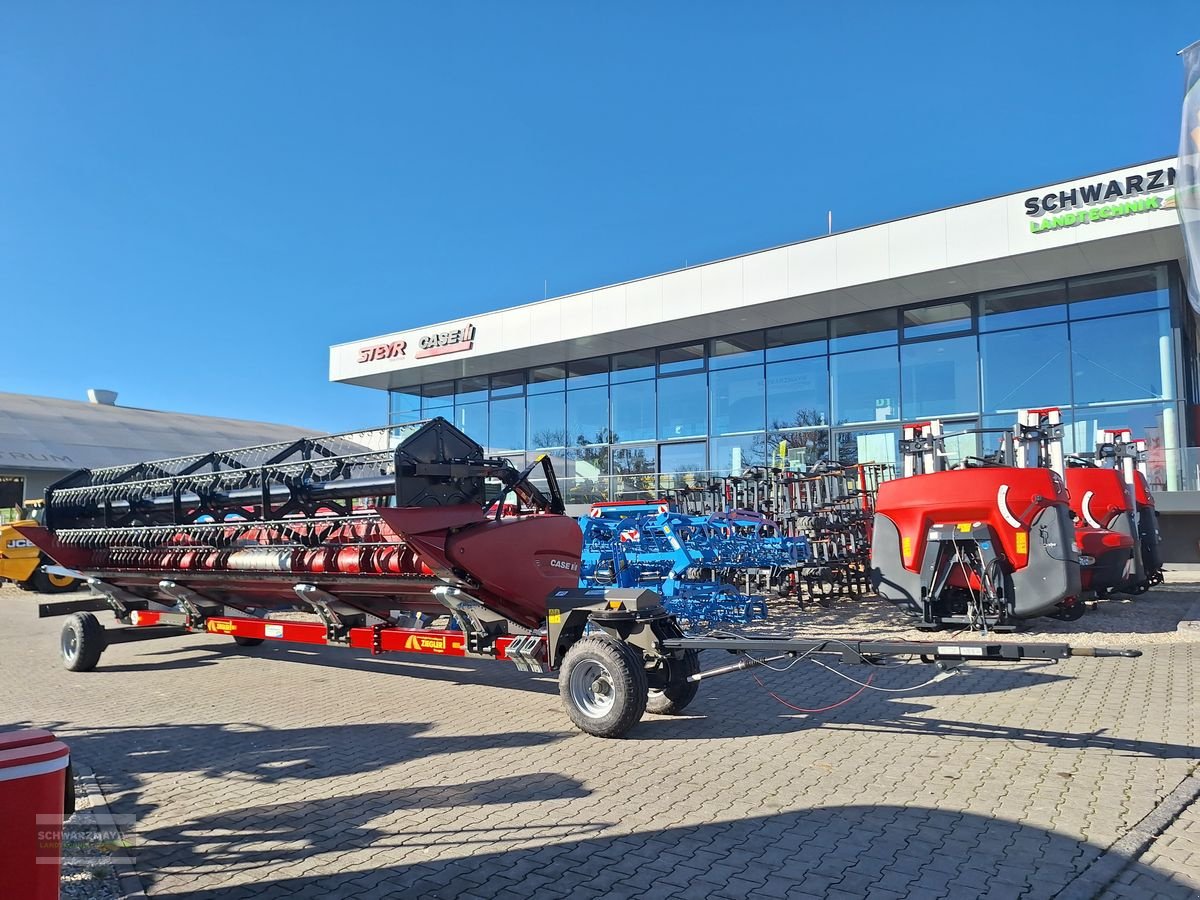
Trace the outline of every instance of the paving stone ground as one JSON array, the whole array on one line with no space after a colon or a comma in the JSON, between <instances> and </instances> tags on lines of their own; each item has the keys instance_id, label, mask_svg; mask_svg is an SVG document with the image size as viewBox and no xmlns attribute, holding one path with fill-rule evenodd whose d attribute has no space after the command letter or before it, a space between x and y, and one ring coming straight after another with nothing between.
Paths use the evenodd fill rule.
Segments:
<instances>
[{"instance_id":1,"label":"paving stone ground","mask_svg":"<svg viewBox=\"0 0 1200 900\"><path fill-rule=\"evenodd\" d=\"M1200 644L1192 640L1146 641L1137 632L1165 634L1198 587L1178 584L1135 602L1150 609L1125 632L1107 632L1104 643L1142 645L1141 659L1073 659L1058 665L976 668L910 692L869 692L830 712L810 715L781 705L767 691L800 708L824 708L858 688L809 662L786 673L741 674L706 682L686 717L644 719L624 741L602 741L573 731L561 709L554 679L519 673L505 664L278 646L240 649L231 640L202 635L111 647L93 673L67 673L56 660L60 620L36 620L34 596L0 589L0 726L50 726L95 773L115 814L134 816L137 867L150 896L214 898L269 897L799 897L1052 897L1168 795L1200 763ZM1194 897L1200 889L1200 814L1194 804L1109 886L1104 897ZM931 670L915 666L876 671L873 686L898 691L928 680Z\"/></svg>"}]
</instances>

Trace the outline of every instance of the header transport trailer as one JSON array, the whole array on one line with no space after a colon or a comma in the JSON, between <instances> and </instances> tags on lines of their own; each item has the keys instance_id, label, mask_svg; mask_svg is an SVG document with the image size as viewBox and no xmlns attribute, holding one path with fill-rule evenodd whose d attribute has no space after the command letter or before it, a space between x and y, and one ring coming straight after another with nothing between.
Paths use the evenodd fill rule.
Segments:
<instances>
[{"instance_id":1,"label":"header transport trailer","mask_svg":"<svg viewBox=\"0 0 1200 900\"><path fill-rule=\"evenodd\" d=\"M75 473L47 489L45 521L21 529L69 575L86 578L98 597L41 604L40 615L70 615L62 633L62 660L71 671L92 670L108 644L196 632L226 635L246 647L268 640L343 647L376 653L396 651L508 661L523 671L558 671L561 698L572 721L585 733L621 737L646 713L678 714L694 699L700 680L780 660L835 657L839 662L877 665L886 657L904 657L932 664L1062 659L1072 656L1138 656L1138 651L1074 648L1063 644L881 641L685 634L654 592L635 588L578 588L583 534L565 510L553 471L544 457L520 472L503 458L488 458L479 445L441 418L388 428ZM698 659L703 650L727 650L736 661L702 671ZM92 613L109 609L119 626L105 629ZM272 616L281 611L311 612L307 621Z\"/></svg>"}]
</instances>

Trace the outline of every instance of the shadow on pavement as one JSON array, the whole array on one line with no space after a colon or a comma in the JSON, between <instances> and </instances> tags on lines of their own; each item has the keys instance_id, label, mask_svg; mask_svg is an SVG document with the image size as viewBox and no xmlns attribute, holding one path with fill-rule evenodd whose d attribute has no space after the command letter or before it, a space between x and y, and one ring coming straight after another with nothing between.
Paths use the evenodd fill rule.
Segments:
<instances>
[{"instance_id":1,"label":"shadow on pavement","mask_svg":"<svg viewBox=\"0 0 1200 900\"><path fill-rule=\"evenodd\" d=\"M463 783L360 792L354 794L230 809L198 818L179 826L162 827L138 833L138 843L154 845L153 858L165 860L173 868L197 868L215 866L228 873L257 868L267 862L284 863L306 859L326 846L335 846L341 851L398 846L405 823L424 810L582 799L591 794L577 779L549 772L520 776L508 776ZM475 828L465 825L450 832L453 840L470 842L469 833L478 830L488 839L492 828ZM603 823L588 827L570 826L571 832L603 830ZM408 847L423 843L406 834ZM539 833L553 827L553 822L536 826ZM436 832L424 831L426 839Z\"/></svg>"},{"instance_id":2,"label":"shadow on pavement","mask_svg":"<svg viewBox=\"0 0 1200 900\"><path fill-rule=\"evenodd\" d=\"M1054 832L1018 823L927 808L865 805L832 807L627 834L604 834L564 840L540 838L536 844L513 834L501 814L487 820L471 846L429 854L430 835L414 828L354 869L339 871L339 853L360 846L365 818L353 818L350 836L297 834L304 850L272 857L275 866L254 855L254 875L212 889L172 890L169 877L162 885L163 895L208 900L245 898L358 896L412 898L492 897L575 896L639 897L689 891L688 896L744 897L765 887L765 896L868 896L874 888L883 896L906 896L919 890L922 896L1054 898L1100 856L1103 848ZM1190 888L1173 877L1131 860L1119 877L1146 897L1191 897ZM225 844L211 873L213 883L229 880L230 867L245 864L235 844ZM288 834L288 826L270 825L273 831L255 832L252 822L236 835L248 843ZM186 874L204 884L211 862L192 854L200 869ZM287 874L301 856L304 869L327 868L327 874ZM211 824L204 820L182 828L180 835L199 834ZM434 836L452 846L455 833ZM1086 887L1087 874L1071 890ZM1097 886L1091 886L1082 896L1094 896ZM157 873L142 869L152 883Z\"/></svg>"}]
</instances>

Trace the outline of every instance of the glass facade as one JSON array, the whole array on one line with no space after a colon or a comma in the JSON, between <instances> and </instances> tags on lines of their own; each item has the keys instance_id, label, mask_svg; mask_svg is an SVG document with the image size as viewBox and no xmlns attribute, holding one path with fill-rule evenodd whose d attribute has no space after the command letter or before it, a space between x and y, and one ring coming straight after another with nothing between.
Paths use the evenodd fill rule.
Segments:
<instances>
[{"instance_id":1,"label":"glass facade","mask_svg":"<svg viewBox=\"0 0 1200 900\"><path fill-rule=\"evenodd\" d=\"M901 423L941 418L947 431L1012 427L1018 408L1062 407L1070 452L1089 449L1097 427L1128 426L1168 453L1187 444L1182 429L1183 374L1194 380L1181 355L1189 338L1177 270L1170 263L788 325L715 339L431 384L390 393L392 422L440 415L452 420L493 452L520 462L548 452L562 474L566 493L575 501L638 496L693 481L695 472L731 473L752 465L783 464L802 470L820 460L896 462ZM953 459L985 452L996 444L990 435L965 435L947 441Z\"/></svg>"}]
</instances>

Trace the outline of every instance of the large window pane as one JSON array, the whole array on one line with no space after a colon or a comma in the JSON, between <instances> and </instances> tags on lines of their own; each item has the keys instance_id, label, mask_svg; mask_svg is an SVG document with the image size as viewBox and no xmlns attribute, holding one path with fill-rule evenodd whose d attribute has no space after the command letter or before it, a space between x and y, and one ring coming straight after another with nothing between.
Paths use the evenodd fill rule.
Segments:
<instances>
[{"instance_id":1,"label":"large window pane","mask_svg":"<svg viewBox=\"0 0 1200 900\"><path fill-rule=\"evenodd\" d=\"M824 355L828 349L828 324L826 320L783 326L779 326L766 330L766 358L768 362L778 360L793 359Z\"/></svg>"},{"instance_id":2,"label":"large window pane","mask_svg":"<svg viewBox=\"0 0 1200 900\"><path fill-rule=\"evenodd\" d=\"M566 446L565 405L563 393L543 395L535 395L527 398L528 437L526 447L530 450Z\"/></svg>"},{"instance_id":3,"label":"large window pane","mask_svg":"<svg viewBox=\"0 0 1200 900\"><path fill-rule=\"evenodd\" d=\"M830 349L837 352L884 346L897 343L897 314L895 308L865 312L833 319L830 324Z\"/></svg>"},{"instance_id":4,"label":"large window pane","mask_svg":"<svg viewBox=\"0 0 1200 900\"><path fill-rule=\"evenodd\" d=\"M706 468L706 450L704 442L663 445L659 447L659 467L664 476L660 480L660 488L667 489L699 486L704 480L703 472Z\"/></svg>"},{"instance_id":5,"label":"large window pane","mask_svg":"<svg viewBox=\"0 0 1200 900\"><path fill-rule=\"evenodd\" d=\"M878 463L896 466L898 462L899 430L894 429L865 431L838 431L837 436L837 459L845 464L866 463Z\"/></svg>"},{"instance_id":6,"label":"large window pane","mask_svg":"<svg viewBox=\"0 0 1200 900\"><path fill-rule=\"evenodd\" d=\"M707 434L707 381L705 373L691 375L661 379L658 383L658 431L660 439L683 437L701 437Z\"/></svg>"},{"instance_id":7,"label":"large window pane","mask_svg":"<svg viewBox=\"0 0 1200 900\"><path fill-rule=\"evenodd\" d=\"M803 429L771 432L768 437L768 465L796 472L806 472L809 468L829 455L829 430L825 428L808 428Z\"/></svg>"},{"instance_id":8,"label":"large window pane","mask_svg":"<svg viewBox=\"0 0 1200 900\"><path fill-rule=\"evenodd\" d=\"M525 448L526 433L525 424L525 397L510 398L490 401L490 444L494 453L507 455L521 451Z\"/></svg>"},{"instance_id":9,"label":"large window pane","mask_svg":"<svg viewBox=\"0 0 1200 900\"><path fill-rule=\"evenodd\" d=\"M891 347L830 356L831 378L835 422L845 423L895 420L899 418L899 368L896 348Z\"/></svg>"},{"instance_id":10,"label":"large window pane","mask_svg":"<svg viewBox=\"0 0 1200 900\"><path fill-rule=\"evenodd\" d=\"M704 369L704 343L692 344L666 348L659 351L659 374L670 374L699 371Z\"/></svg>"},{"instance_id":11,"label":"large window pane","mask_svg":"<svg viewBox=\"0 0 1200 900\"><path fill-rule=\"evenodd\" d=\"M1067 330L1065 324L980 335L980 354L983 376L983 401L986 412L1014 412L1020 409L1070 405L1070 396Z\"/></svg>"},{"instance_id":12,"label":"large window pane","mask_svg":"<svg viewBox=\"0 0 1200 900\"><path fill-rule=\"evenodd\" d=\"M461 404L455 407L454 421L456 426L475 441L485 448L489 446L488 421L488 403L479 403Z\"/></svg>"},{"instance_id":13,"label":"large window pane","mask_svg":"<svg viewBox=\"0 0 1200 900\"><path fill-rule=\"evenodd\" d=\"M1080 318L1169 307L1169 290L1166 266L1157 266L1153 268L1118 274L1097 275L1071 279L1068 286L1068 300L1072 301L1070 308L1071 318Z\"/></svg>"},{"instance_id":14,"label":"large window pane","mask_svg":"<svg viewBox=\"0 0 1200 900\"><path fill-rule=\"evenodd\" d=\"M976 338L972 336L910 344L901 347L901 361L903 414L906 421L973 412L978 411L978 355Z\"/></svg>"},{"instance_id":15,"label":"large window pane","mask_svg":"<svg viewBox=\"0 0 1200 900\"><path fill-rule=\"evenodd\" d=\"M828 363L825 356L768 364L766 368L767 427L774 429L802 426L823 425L828 423L829 397Z\"/></svg>"},{"instance_id":16,"label":"large window pane","mask_svg":"<svg viewBox=\"0 0 1200 900\"><path fill-rule=\"evenodd\" d=\"M418 388L408 388L410 389L394 390L389 392L389 424L395 424L415 421L421 419L421 397Z\"/></svg>"},{"instance_id":17,"label":"large window pane","mask_svg":"<svg viewBox=\"0 0 1200 900\"><path fill-rule=\"evenodd\" d=\"M766 461L765 435L761 433L755 434L711 439L709 443L710 469L721 475L732 474L739 474L749 467L765 465Z\"/></svg>"},{"instance_id":18,"label":"large window pane","mask_svg":"<svg viewBox=\"0 0 1200 900\"><path fill-rule=\"evenodd\" d=\"M1053 282L1046 284L986 293L979 296L980 312L979 331L989 331L1064 321L1066 314L1066 291L1064 282Z\"/></svg>"},{"instance_id":19,"label":"large window pane","mask_svg":"<svg viewBox=\"0 0 1200 900\"><path fill-rule=\"evenodd\" d=\"M610 438L608 415L608 387L594 387L580 390L571 390L567 392L567 423L568 445L609 443Z\"/></svg>"},{"instance_id":20,"label":"large window pane","mask_svg":"<svg viewBox=\"0 0 1200 900\"><path fill-rule=\"evenodd\" d=\"M763 362L764 335L760 330L713 340L709 342L709 369L740 367Z\"/></svg>"},{"instance_id":21,"label":"large window pane","mask_svg":"<svg viewBox=\"0 0 1200 900\"><path fill-rule=\"evenodd\" d=\"M1146 399L1171 399L1173 392L1173 349L1168 312L1163 311L1073 322L1071 326L1071 350L1075 405Z\"/></svg>"},{"instance_id":22,"label":"large window pane","mask_svg":"<svg viewBox=\"0 0 1200 900\"><path fill-rule=\"evenodd\" d=\"M710 373L709 380L711 403L711 434L726 434L764 429L765 416L764 397L765 379L763 366L752 366Z\"/></svg>"},{"instance_id":23,"label":"large window pane","mask_svg":"<svg viewBox=\"0 0 1200 900\"><path fill-rule=\"evenodd\" d=\"M438 415L448 416L453 407L454 393L454 381L449 381L427 384L421 387L422 403L422 417L428 417Z\"/></svg>"},{"instance_id":24,"label":"large window pane","mask_svg":"<svg viewBox=\"0 0 1200 900\"><path fill-rule=\"evenodd\" d=\"M612 384L611 389L612 442L624 442L654 440L656 436L656 383L652 381L640 381L626 384Z\"/></svg>"},{"instance_id":25,"label":"large window pane","mask_svg":"<svg viewBox=\"0 0 1200 900\"><path fill-rule=\"evenodd\" d=\"M615 355L611 359L611 371L610 378L613 383L640 380L654 377L656 372L656 351L652 349L637 351Z\"/></svg>"},{"instance_id":26,"label":"large window pane","mask_svg":"<svg viewBox=\"0 0 1200 900\"><path fill-rule=\"evenodd\" d=\"M972 327L972 313L970 301L959 300L948 303L941 303L914 309L910 309L902 311L903 335L905 339L919 338L970 331Z\"/></svg>"}]
</instances>

